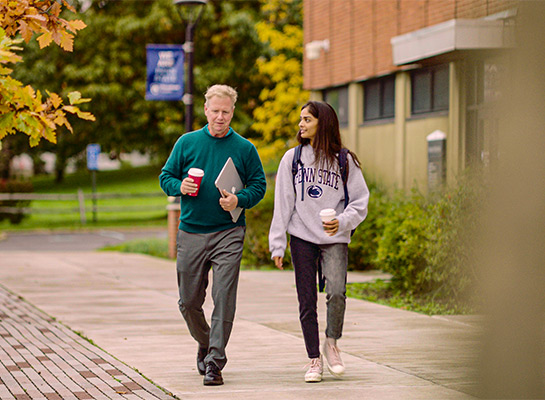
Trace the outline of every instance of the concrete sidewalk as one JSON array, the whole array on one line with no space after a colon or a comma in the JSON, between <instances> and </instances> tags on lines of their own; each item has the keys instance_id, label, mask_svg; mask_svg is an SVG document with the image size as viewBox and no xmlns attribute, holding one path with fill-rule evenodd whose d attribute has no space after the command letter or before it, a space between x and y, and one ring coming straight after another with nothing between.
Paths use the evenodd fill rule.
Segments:
<instances>
[{"instance_id":1,"label":"concrete sidewalk","mask_svg":"<svg viewBox=\"0 0 545 400\"><path fill-rule=\"evenodd\" d=\"M190 336L177 308L175 262L141 255L97 252L3 252L0 257L0 284L66 326L90 339L105 352L92 346L56 322L44 317L40 324L53 324L89 351L96 352L89 358L109 360L108 370L118 369L124 373L117 383L133 382L122 390L107 391L111 388L123 389L110 381L103 391L84 391L87 397L75 394L73 398L169 398L168 391L182 399L362 399L470 399L475 391L475 375L472 370L478 343L478 330L476 324L449 318L431 317L348 298L343 339L339 343L347 369L344 380L335 380L325 371L322 384L306 384L303 379L307 359L298 319L293 275L292 271L242 271L240 280L236 320L227 351L229 361L223 372L225 386L205 387L195 365L197 345ZM5 367L5 345L11 353L9 359L29 356L0 336L4 356L0 361L0 398L53 398L64 385L39 397L40 389L32 363L13 372ZM28 391L19 394L28 397L16 397L6 391L14 373L32 389L35 397ZM121 370L124 362L164 389L167 393L148 387L128 369ZM319 313L322 332L325 327L325 296L320 294ZM349 274L349 281L373 279L375 274ZM10 310L2 304L2 333ZM21 308L32 315L40 313L24 302ZM94 364L80 363L98 372L108 379ZM208 297L205 310L209 317L212 304ZM4 298L13 300L13 294L7 293Z\"/></svg>"}]
</instances>

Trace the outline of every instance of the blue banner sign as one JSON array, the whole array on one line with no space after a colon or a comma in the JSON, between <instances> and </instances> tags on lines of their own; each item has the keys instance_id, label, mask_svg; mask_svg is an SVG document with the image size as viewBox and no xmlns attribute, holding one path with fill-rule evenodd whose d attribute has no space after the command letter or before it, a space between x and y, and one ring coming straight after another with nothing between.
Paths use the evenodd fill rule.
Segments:
<instances>
[{"instance_id":1,"label":"blue banner sign","mask_svg":"<svg viewBox=\"0 0 545 400\"><path fill-rule=\"evenodd\" d=\"M184 92L184 53L181 45L158 45L154 44L146 46L147 54L147 67L146 100L169 100L178 101L182 99Z\"/></svg>"},{"instance_id":2,"label":"blue banner sign","mask_svg":"<svg viewBox=\"0 0 545 400\"><path fill-rule=\"evenodd\" d=\"M86 148L87 156L87 166L88 170L98 170L98 160L100 152L101 151L100 144L88 144Z\"/></svg>"}]
</instances>

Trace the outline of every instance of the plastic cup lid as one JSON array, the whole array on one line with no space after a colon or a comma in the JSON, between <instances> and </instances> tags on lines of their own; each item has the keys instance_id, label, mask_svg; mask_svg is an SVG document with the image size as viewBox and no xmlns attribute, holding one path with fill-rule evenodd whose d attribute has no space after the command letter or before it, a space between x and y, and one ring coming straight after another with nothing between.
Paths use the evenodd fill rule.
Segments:
<instances>
[{"instance_id":1,"label":"plastic cup lid","mask_svg":"<svg viewBox=\"0 0 545 400\"><path fill-rule=\"evenodd\" d=\"M189 175L197 177L202 176L204 175L204 171L202 169L196 168L190 168L188 172Z\"/></svg>"}]
</instances>

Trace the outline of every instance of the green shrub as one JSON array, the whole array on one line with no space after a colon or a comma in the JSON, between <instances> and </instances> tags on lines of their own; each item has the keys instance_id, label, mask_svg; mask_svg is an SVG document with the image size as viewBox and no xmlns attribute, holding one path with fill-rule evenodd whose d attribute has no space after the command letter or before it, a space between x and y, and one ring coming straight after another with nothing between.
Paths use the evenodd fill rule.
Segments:
<instances>
[{"instance_id":1,"label":"green shrub","mask_svg":"<svg viewBox=\"0 0 545 400\"><path fill-rule=\"evenodd\" d=\"M476 274L471 268L470 259L475 242L473 234L479 220L477 215L482 199L482 192L486 186L481 182L469 177L463 177L455 187L445 189L441 192L425 196L414 189L410 195L395 193L377 223L380 234L377 239L377 250L374 262L379 269L392 274L390 285L392 290L401 290L408 296L414 296L455 308L471 302L471 293Z\"/></svg>"},{"instance_id":2,"label":"green shrub","mask_svg":"<svg viewBox=\"0 0 545 400\"><path fill-rule=\"evenodd\" d=\"M24 193L33 192L33 186L31 182L26 181L4 180L0 180L0 193ZM0 213L0 221L7 219L9 220L11 224L19 224L27 215L22 212L15 213ZM3 201L0 201L0 207L28 207L30 204L30 200L7 200Z\"/></svg>"},{"instance_id":3,"label":"green shrub","mask_svg":"<svg viewBox=\"0 0 545 400\"><path fill-rule=\"evenodd\" d=\"M376 269L377 265L374 261L377 250L377 240L379 229L378 222L382 217L389 199L385 190L372 182L367 182L370 193L367 218L358 227L355 231L352 237L349 245L348 260L348 270L356 271L360 271L368 269Z\"/></svg>"},{"instance_id":4,"label":"green shrub","mask_svg":"<svg viewBox=\"0 0 545 400\"><path fill-rule=\"evenodd\" d=\"M268 235L273 213L274 205L274 181L268 181L268 189L263 200L254 207L246 211L246 235L244 245L242 264L246 266L254 266L256 267L265 266L271 267L273 264L269 250ZM289 266L291 262L288 249L284 258L284 264Z\"/></svg>"},{"instance_id":5,"label":"green shrub","mask_svg":"<svg viewBox=\"0 0 545 400\"><path fill-rule=\"evenodd\" d=\"M429 238L430 216L427 212L424 198L413 190L412 196L408 196L398 193L394 196L393 200L385 204L384 214L377 220L377 228L381 233L379 237L376 255L374 262L387 272L391 273L393 277L393 285L412 292L416 290L425 291L427 281L423 272L426 266L426 248Z\"/></svg>"},{"instance_id":6,"label":"green shrub","mask_svg":"<svg viewBox=\"0 0 545 400\"><path fill-rule=\"evenodd\" d=\"M455 305L463 305L471 303L473 290L477 277L474 264L471 259L476 250L476 232L479 228L479 215L482 208L486 185L480 177L464 176L458 186L448 189L439 198L434 199L430 207L430 213L432 217L432 228L430 232L430 241L427 248L427 263L426 274L431 282L429 296L433 299L442 299Z\"/></svg>"}]
</instances>

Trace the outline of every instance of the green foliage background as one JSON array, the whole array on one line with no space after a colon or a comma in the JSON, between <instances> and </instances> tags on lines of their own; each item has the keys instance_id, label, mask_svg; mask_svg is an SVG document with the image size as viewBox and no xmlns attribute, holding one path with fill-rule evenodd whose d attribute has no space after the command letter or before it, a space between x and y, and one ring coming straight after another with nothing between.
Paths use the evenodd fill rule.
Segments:
<instances>
[{"instance_id":1,"label":"green foliage background","mask_svg":"<svg viewBox=\"0 0 545 400\"><path fill-rule=\"evenodd\" d=\"M97 121L93 123L71 120L75 133L59 130L57 145L44 143L38 148L30 149L25 141L15 137L4 143L4 149L9 149L8 158L26 151L37 161L39 153L50 151L57 155L57 180L62 181L67 159L82 154L87 143L100 143L103 151L115 158L123 152L140 151L149 153L157 159L164 160L178 137L184 133L184 118L185 108L182 102L145 101L146 67L146 45L155 43L168 44L182 44L185 39L186 9L173 5L172 0L134 1L94 0L89 8L77 15L88 25L77 35L73 53L66 53L56 47L41 52L34 40L24 47L24 62L17 66L14 76L38 89L54 91L63 95L76 89L93 101L80 107L95 114ZM222 83L238 88L239 96L232 124L233 128L256 143L260 152L265 151L265 163L277 156L276 152L266 153L266 146L274 140L281 139L283 149L288 139L296 135L299 108L306 99L302 87L302 29L301 0L262 1L210 0L196 28L194 65L195 85L195 129L206 123L203 94L211 84ZM280 78L272 72L288 65L292 65ZM285 114L290 116L281 125L274 122ZM274 138L267 136L272 126L277 133Z\"/></svg>"}]
</instances>

